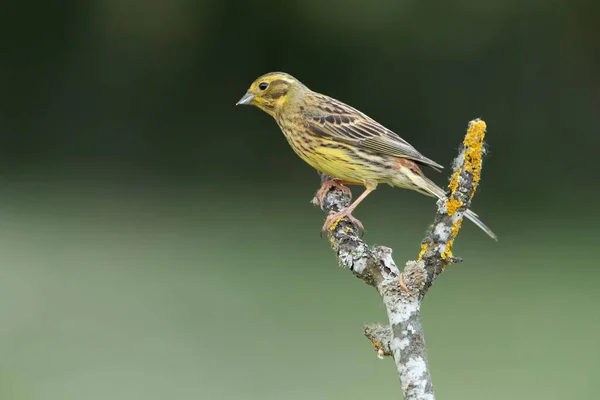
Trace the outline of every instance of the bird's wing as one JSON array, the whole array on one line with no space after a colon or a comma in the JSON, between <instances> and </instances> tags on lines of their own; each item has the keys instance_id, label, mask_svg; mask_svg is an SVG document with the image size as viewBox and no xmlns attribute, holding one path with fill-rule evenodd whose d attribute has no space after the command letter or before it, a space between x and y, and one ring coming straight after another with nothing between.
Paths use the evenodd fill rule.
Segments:
<instances>
[{"instance_id":1,"label":"bird's wing","mask_svg":"<svg viewBox=\"0 0 600 400\"><path fill-rule=\"evenodd\" d=\"M417 163L431 167L439 171L443 166L425 157L401 137L359 111L335 99L314 92L310 94L316 97L310 101L311 107L304 107L305 119L308 129L314 134L340 142L349 144L381 154L413 160Z\"/></svg>"}]
</instances>

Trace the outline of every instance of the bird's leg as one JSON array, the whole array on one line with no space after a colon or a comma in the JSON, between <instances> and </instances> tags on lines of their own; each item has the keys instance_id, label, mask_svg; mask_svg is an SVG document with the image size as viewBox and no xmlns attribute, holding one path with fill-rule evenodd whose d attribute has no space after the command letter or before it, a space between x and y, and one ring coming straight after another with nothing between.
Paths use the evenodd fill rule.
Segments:
<instances>
[{"instance_id":1,"label":"bird's leg","mask_svg":"<svg viewBox=\"0 0 600 400\"><path fill-rule=\"evenodd\" d=\"M329 213L323 226L321 231L325 231L328 229L338 220L342 218L348 218L352 223L356 224L361 231L364 231L364 228L361 222L351 215L351 214L361 201L370 193L375 190L376 184L374 185L369 185L366 189L350 206L343 210L338 212L333 211Z\"/></svg>"},{"instance_id":2,"label":"bird's leg","mask_svg":"<svg viewBox=\"0 0 600 400\"><path fill-rule=\"evenodd\" d=\"M348 195L351 200L352 196L351 190L347 187L343 185L344 181L340 179L334 179L336 178L325 181L315 195L321 207L323 206L323 200L326 194L333 188L337 188L341 190Z\"/></svg>"}]
</instances>

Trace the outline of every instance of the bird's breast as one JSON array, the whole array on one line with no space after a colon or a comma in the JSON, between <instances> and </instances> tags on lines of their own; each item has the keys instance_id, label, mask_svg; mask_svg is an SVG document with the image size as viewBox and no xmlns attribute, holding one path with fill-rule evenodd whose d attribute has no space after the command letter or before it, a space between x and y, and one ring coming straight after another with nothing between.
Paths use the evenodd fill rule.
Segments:
<instances>
[{"instance_id":1,"label":"bird's breast","mask_svg":"<svg viewBox=\"0 0 600 400\"><path fill-rule=\"evenodd\" d=\"M387 182L392 166L387 158L376 155L343 143L315 135L307 129L302 124L292 123L288 121L277 121L289 144L297 155L308 164L314 168L332 177L355 183L361 184L366 181Z\"/></svg>"}]
</instances>

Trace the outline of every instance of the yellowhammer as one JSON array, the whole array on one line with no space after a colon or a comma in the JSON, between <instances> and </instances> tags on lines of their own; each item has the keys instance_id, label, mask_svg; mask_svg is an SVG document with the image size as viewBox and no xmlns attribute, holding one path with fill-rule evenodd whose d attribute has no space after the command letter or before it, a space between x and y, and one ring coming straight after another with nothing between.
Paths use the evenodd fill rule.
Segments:
<instances>
[{"instance_id":1,"label":"yellowhammer","mask_svg":"<svg viewBox=\"0 0 600 400\"><path fill-rule=\"evenodd\" d=\"M317 196L321 202L324 194L334 185L350 192L343 184L353 184L364 185L367 189L344 211L330 213L325 222L323 230L339 218L348 218L362 228L362 224L351 215L358 204L381 183L413 190L429 196L440 198L445 196L445 191L426 177L418 166L428 166L439 171L444 167L425 157L407 142L391 131L361 112L335 99L312 91L295 78L286 73L274 72L262 76L255 80L237 104L254 105L274 117L294 151L309 165L333 178L322 186ZM495 240L495 234L469 209L464 215Z\"/></svg>"}]
</instances>

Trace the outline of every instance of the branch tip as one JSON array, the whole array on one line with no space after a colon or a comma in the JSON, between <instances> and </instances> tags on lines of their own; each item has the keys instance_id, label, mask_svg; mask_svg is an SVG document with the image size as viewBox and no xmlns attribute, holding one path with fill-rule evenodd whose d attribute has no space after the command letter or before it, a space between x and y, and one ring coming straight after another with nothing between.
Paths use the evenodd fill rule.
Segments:
<instances>
[{"instance_id":1,"label":"branch tip","mask_svg":"<svg viewBox=\"0 0 600 400\"><path fill-rule=\"evenodd\" d=\"M378 325L369 325L364 327L364 334L371 342L374 348L377 353L378 358L382 359L385 357L392 356L393 354L390 345L392 338L392 332L391 328Z\"/></svg>"},{"instance_id":2,"label":"branch tip","mask_svg":"<svg viewBox=\"0 0 600 400\"><path fill-rule=\"evenodd\" d=\"M422 292L422 297L439 275L448 265L458 262L459 258L453 257L452 248L461 226L464 213L468 210L471 200L475 193L481 176L482 162L484 149L483 145L486 129L486 123L480 119L475 119L469 123L460 153L453 163L453 172L448 187L450 191L447 197L438 201L438 210L429 234L422 242L421 249L417 261L425 261L425 267L428 272L428 276Z\"/></svg>"}]
</instances>

